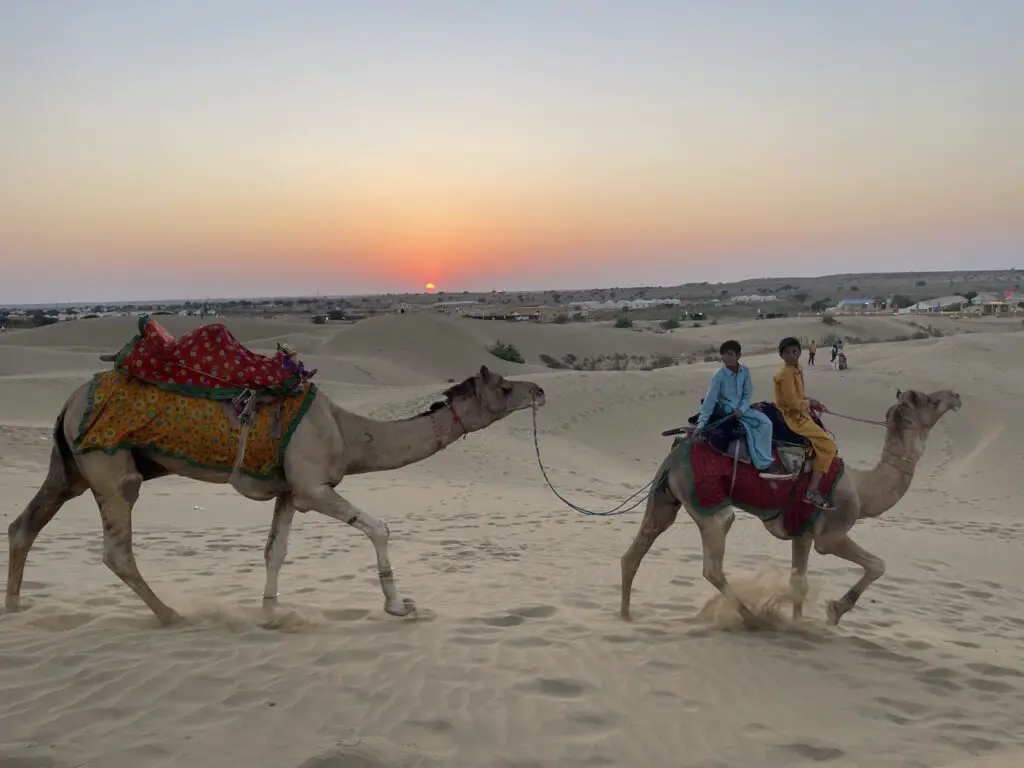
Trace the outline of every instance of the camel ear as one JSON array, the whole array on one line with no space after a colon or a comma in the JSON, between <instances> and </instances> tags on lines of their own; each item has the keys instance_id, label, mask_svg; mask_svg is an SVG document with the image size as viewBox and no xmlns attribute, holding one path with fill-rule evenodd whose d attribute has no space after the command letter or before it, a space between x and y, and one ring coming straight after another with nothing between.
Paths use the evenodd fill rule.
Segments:
<instances>
[{"instance_id":1,"label":"camel ear","mask_svg":"<svg viewBox=\"0 0 1024 768\"><path fill-rule=\"evenodd\" d=\"M902 395L902 390L898 389L897 392L897 397L898 401L901 397Z\"/></svg>"},{"instance_id":2,"label":"camel ear","mask_svg":"<svg viewBox=\"0 0 1024 768\"><path fill-rule=\"evenodd\" d=\"M479 374L481 378L486 379L490 374L489 370L486 365L481 365L480 369Z\"/></svg>"}]
</instances>

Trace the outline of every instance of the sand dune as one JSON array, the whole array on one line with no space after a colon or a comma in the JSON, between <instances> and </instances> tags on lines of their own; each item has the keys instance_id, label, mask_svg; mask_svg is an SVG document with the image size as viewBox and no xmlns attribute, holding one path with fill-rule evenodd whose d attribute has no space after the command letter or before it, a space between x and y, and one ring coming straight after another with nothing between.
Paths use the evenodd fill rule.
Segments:
<instances>
[{"instance_id":1,"label":"sand dune","mask_svg":"<svg viewBox=\"0 0 1024 768\"><path fill-rule=\"evenodd\" d=\"M636 579L633 623L618 620L619 558L636 531L640 516L586 518L562 506L544 486L533 451L529 413L518 414L404 470L348 478L339 490L392 525L392 557L400 587L421 606L418 622L391 620L382 613L372 548L361 534L313 513L297 517L276 612L262 610L263 547L272 507L246 501L225 488L164 478L146 485L135 512L135 551L152 588L187 617L184 626L165 630L102 563L102 537L94 502L86 496L69 503L41 534L26 571L24 612L0 616L0 765L41 768L246 765L290 768L666 766L696 768L766 767L993 768L1021 763L1024 630L1022 543L1024 333L976 334L851 348L851 370L807 369L808 388L839 414L879 419L901 388L956 388L966 407L937 426L909 493L893 511L855 528L855 539L887 560L888 572L835 630L824 625L823 601L847 590L857 570L833 558L811 557L813 608L800 625L778 615L774 632L735 631L736 617L702 578L700 540L686 517L659 539ZM409 415L482 363L541 382L550 400L539 416L543 457L561 492L585 506L607 509L649 480L669 445L658 433L693 413L714 366L698 363L649 372L573 372L502 363L485 351L496 337L517 345L533 364L539 354L663 353L677 354L735 336L751 350L776 344L779 336L828 330L815 318L739 323L657 335L589 326L530 326L432 317L385 317L342 327L259 320L228 322L239 337L263 349L284 338L298 342L326 391L345 407L383 419ZM18 515L45 475L50 424L68 393L100 367L94 352L117 349L133 332L132 320L116 317L7 334L0 343L0 508L8 521ZM753 519L740 517L730 537L726 568L744 598L770 615L787 597L789 552ZM875 426L832 419L844 455L857 467L875 462L883 438ZM900 339L908 327L902 319L843 320L845 334ZM774 355L749 356L758 395L769 397ZM196 325L190 318L165 318L175 334Z\"/></svg>"}]
</instances>

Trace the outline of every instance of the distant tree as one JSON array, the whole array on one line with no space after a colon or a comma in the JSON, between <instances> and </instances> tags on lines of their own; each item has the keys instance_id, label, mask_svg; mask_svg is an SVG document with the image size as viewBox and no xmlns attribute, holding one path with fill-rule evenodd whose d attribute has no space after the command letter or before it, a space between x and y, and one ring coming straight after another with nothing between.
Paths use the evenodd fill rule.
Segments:
<instances>
[{"instance_id":1,"label":"distant tree","mask_svg":"<svg viewBox=\"0 0 1024 768\"><path fill-rule=\"evenodd\" d=\"M833 305L831 303L831 300L828 298L822 300L816 301L810 305L810 309L815 312L821 312Z\"/></svg>"},{"instance_id":2,"label":"distant tree","mask_svg":"<svg viewBox=\"0 0 1024 768\"><path fill-rule=\"evenodd\" d=\"M632 319L624 315L620 315L616 320L614 324L614 328L632 328L634 324Z\"/></svg>"},{"instance_id":3,"label":"distant tree","mask_svg":"<svg viewBox=\"0 0 1024 768\"><path fill-rule=\"evenodd\" d=\"M660 322L660 327L665 330L671 330L676 329L680 327L680 322L678 318L674 317L670 317Z\"/></svg>"},{"instance_id":4,"label":"distant tree","mask_svg":"<svg viewBox=\"0 0 1024 768\"><path fill-rule=\"evenodd\" d=\"M800 292L793 294L792 298L799 304L804 304L809 297L809 294L805 292Z\"/></svg>"},{"instance_id":5,"label":"distant tree","mask_svg":"<svg viewBox=\"0 0 1024 768\"><path fill-rule=\"evenodd\" d=\"M910 307L915 303L914 300L907 296L901 294L897 294L892 297L891 303L893 307L897 309Z\"/></svg>"}]
</instances>

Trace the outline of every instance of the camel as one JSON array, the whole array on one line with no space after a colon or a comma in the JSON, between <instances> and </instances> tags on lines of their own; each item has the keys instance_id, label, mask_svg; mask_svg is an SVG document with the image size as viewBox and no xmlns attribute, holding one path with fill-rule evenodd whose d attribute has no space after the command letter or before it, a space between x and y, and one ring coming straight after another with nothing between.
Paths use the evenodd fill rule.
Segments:
<instances>
[{"instance_id":1,"label":"camel","mask_svg":"<svg viewBox=\"0 0 1024 768\"><path fill-rule=\"evenodd\" d=\"M28 552L40 532L66 502L91 489L99 507L104 537L103 562L142 599L163 625L175 624L182 618L153 592L139 571L132 549L132 510L145 481L173 474L206 483L231 483L242 496L255 501L275 501L271 525L264 552L266 575L263 600L272 605L278 598L278 580L295 511L316 511L363 531L374 547L385 612L397 616L414 616L416 604L399 596L388 552L389 528L384 521L362 510L334 490L345 476L395 469L424 460L467 434L483 429L517 411L541 406L546 402L543 388L529 381L510 381L482 366L477 374L445 390L445 401L435 402L427 412L405 420L379 421L338 408L320 389L295 431L283 455L283 478L274 481L197 469L188 464L142 450L75 453L71 449L88 400L88 384L77 389L64 404L55 422L48 474L39 490L9 528L9 568L5 607L11 612L20 608L20 591Z\"/></svg>"},{"instance_id":2,"label":"camel","mask_svg":"<svg viewBox=\"0 0 1024 768\"><path fill-rule=\"evenodd\" d=\"M836 626L844 614L852 609L869 585L885 575L884 561L855 543L848 533L859 519L878 517L895 505L909 489L917 463L924 453L929 432L948 411L961 409L961 397L948 389L927 394L915 391L897 392L897 403L889 408L885 417L886 434L879 462L873 469L865 471L847 469L834 489L835 510L821 511L809 532L792 538L782 530L779 518L763 521L766 528L775 538L792 541L792 567L790 583L794 595L793 618L800 619L803 614L803 599L807 593L807 569L812 545L819 554L833 555L861 566L865 574L839 599L826 602L828 624ZM681 506L685 507L699 529L703 547L703 576L736 606L746 627L755 628L760 625L755 616L730 589L723 566L726 539L736 516L730 505L711 515L698 515L685 500L689 498L690 480L679 462L673 463L671 452L655 475L664 480L653 485L639 531L621 559L621 618L629 620L632 583L642 560L658 536L672 525Z\"/></svg>"}]
</instances>

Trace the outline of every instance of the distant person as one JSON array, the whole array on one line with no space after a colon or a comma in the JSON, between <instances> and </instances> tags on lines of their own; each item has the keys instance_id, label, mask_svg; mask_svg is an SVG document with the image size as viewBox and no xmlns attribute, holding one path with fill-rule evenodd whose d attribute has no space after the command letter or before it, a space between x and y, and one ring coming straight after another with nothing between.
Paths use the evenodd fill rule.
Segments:
<instances>
[{"instance_id":1,"label":"distant person","mask_svg":"<svg viewBox=\"0 0 1024 768\"><path fill-rule=\"evenodd\" d=\"M765 414L751 408L752 386L748 367L739 364L741 345L737 340L727 340L720 347L722 367L715 372L701 406L696 427L698 432L706 427L717 406L723 412L740 421L745 431L747 445L752 464L759 470L763 478L784 478L792 475L789 471L772 457L772 423Z\"/></svg>"},{"instance_id":2,"label":"distant person","mask_svg":"<svg viewBox=\"0 0 1024 768\"><path fill-rule=\"evenodd\" d=\"M817 346L816 342L812 338L808 344L808 364L814 367L815 363L815 358Z\"/></svg>"},{"instance_id":3,"label":"distant person","mask_svg":"<svg viewBox=\"0 0 1024 768\"><path fill-rule=\"evenodd\" d=\"M834 342L831 349L831 363L833 370L837 369L838 365L837 360L839 353L839 349L838 342Z\"/></svg>"},{"instance_id":4,"label":"distant person","mask_svg":"<svg viewBox=\"0 0 1024 768\"><path fill-rule=\"evenodd\" d=\"M830 510L835 507L823 497L819 490L820 483L838 452L837 443L810 416L811 407L822 408L817 400L806 398L802 369L799 362L801 351L799 340L788 336L779 343L779 354L783 361L774 376L774 403L782 415L786 424L791 430L809 441L814 452L812 476L804 500L821 509Z\"/></svg>"}]
</instances>

